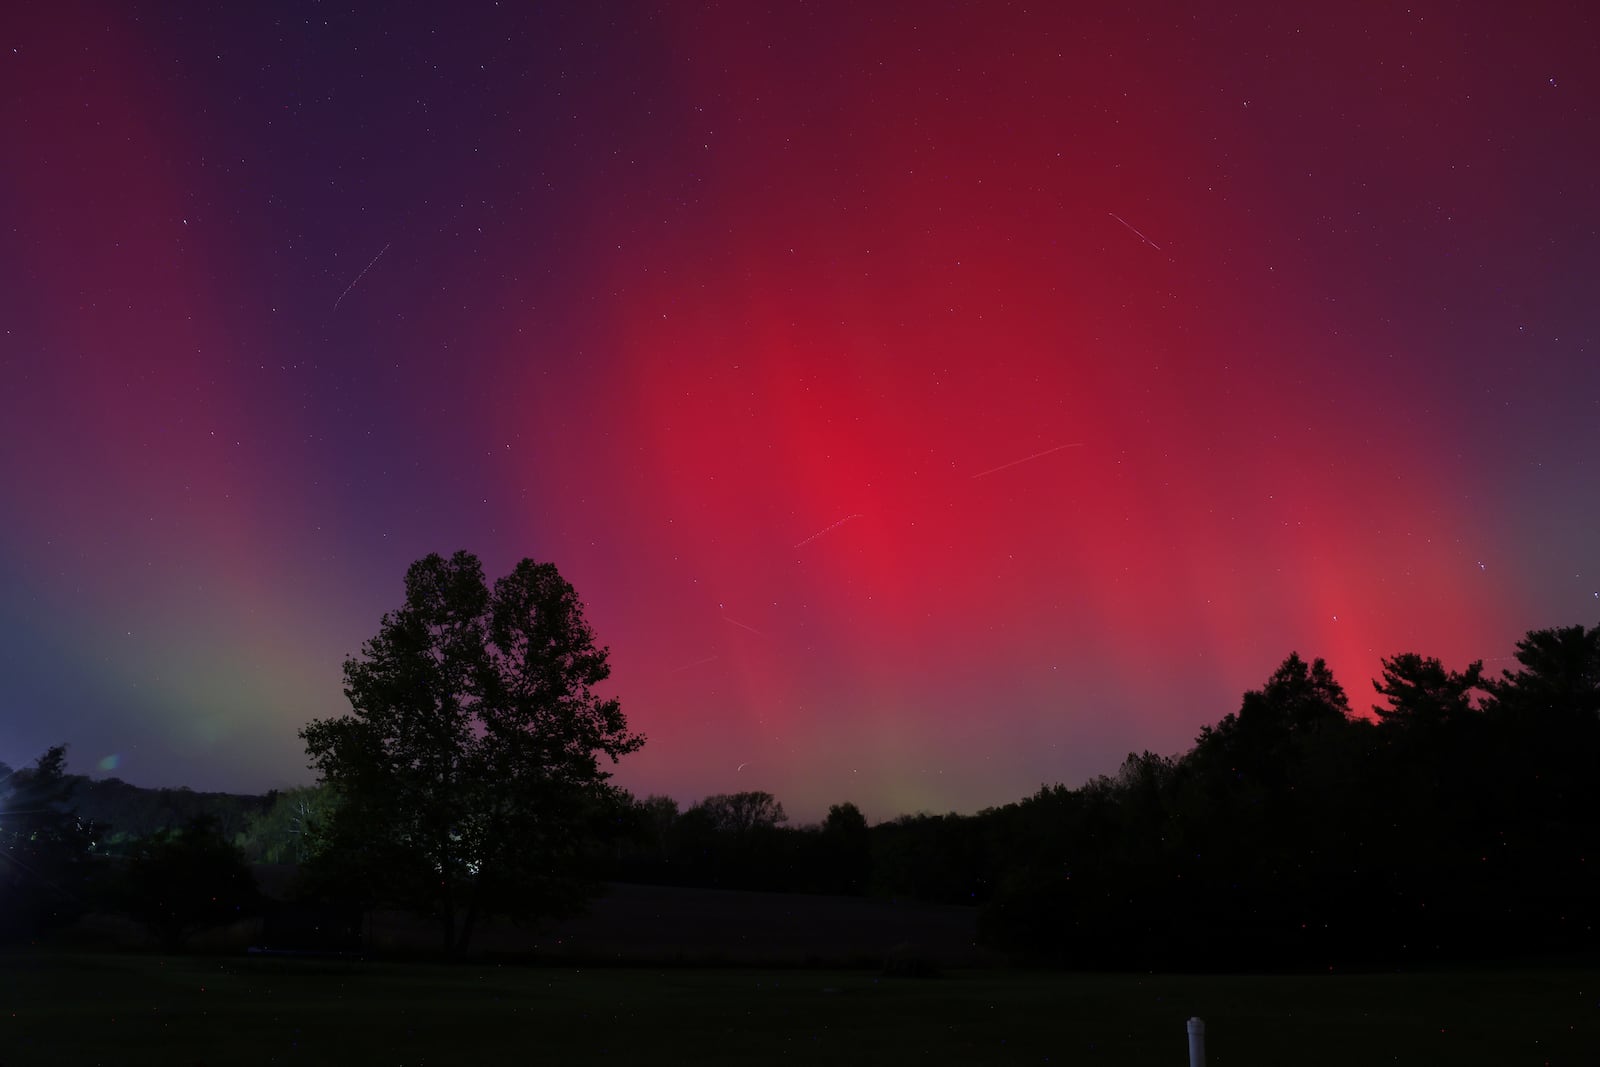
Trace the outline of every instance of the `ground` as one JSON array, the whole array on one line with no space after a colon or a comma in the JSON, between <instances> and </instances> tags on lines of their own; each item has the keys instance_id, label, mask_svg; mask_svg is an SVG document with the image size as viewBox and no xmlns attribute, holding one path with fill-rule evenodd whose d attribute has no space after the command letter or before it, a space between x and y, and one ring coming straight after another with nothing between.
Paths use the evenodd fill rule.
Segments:
<instances>
[{"instance_id":1,"label":"ground","mask_svg":"<svg viewBox=\"0 0 1600 1067\"><path fill-rule=\"evenodd\" d=\"M1592 1064L1600 1051L1600 970L1561 969L1271 977L1047 974L1010 971L956 971L931 979L890 979L870 970L555 967L500 963L348 962L252 957L178 957L34 950L0 955L0 1062L9 1067L103 1063L352 1064L563 1063L1104 1064L1179 1067L1187 1062L1185 1019L1206 1019L1211 1067L1262 1064Z\"/></svg>"}]
</instances>

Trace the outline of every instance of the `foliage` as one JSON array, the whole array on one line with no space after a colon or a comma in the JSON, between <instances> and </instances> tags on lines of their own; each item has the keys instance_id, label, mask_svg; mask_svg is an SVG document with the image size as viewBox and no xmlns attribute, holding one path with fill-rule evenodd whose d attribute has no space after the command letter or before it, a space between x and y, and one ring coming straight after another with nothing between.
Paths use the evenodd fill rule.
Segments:
<instances>
[{"instance_id":1,"label":"foliage","mask_svg":"<svg viewBox=\"0 0 1600 1067\"><path fill-rule=\"evenodd\" d=\"M642 839L658 846L663 844L667 835L679 817L679 806L677 801L669 796L659 795L650 795L641 801L637 802L638 816Z\"/></svg>"},{"instance_id":2,"label":"foliage","mask_svg":"<svg viewBox=\"0 0 1600 1067\"><path fill-rule=\"evenodd\" d=\"M191 935L205 929L224 925L253 914L260 902L256 884L241 850L225 837L218 821L209 816L199 816L180 829L159 832L136 843L121 878L120 909L150 929L168 950L179 951Z\"/></svg>"},{"instance_id":3,"label":"foliage","mask_svg":"<svg viewBox=\"0 0 1600 1067\"><path fill-rule=\"evenodd\" d=\"M1245 695L1240 711L1201 731L1194 750L1171 761L1133 756L1118 777L1073 790L1047 791L990 822L993 835L1011 838L1014 861L984 911L982 927L990 942L1027 956L1083 966L1220 968L1271 965L1385 964L1539 952L1600 950L1600 880L1589 858L1600 853L1600 786L1592 770L1600 751L1600 631L1576 627L1530 633L1518 646L1519 669L1487 682L1477 662L1458 672L1412 652L1386 658L1376 689L1385 700L1373 721L1355 719L1325 666L1290 656L1263 688Z\"/></svg>"},{"instance_id":4,"label":"foliage","mask_svg":"<svg viewBox=\"0 0 1600 1067\"><path fill-rule=\"evenodd\" d=\"M1532 632L1517 643L1515 657L1520 666L1517 671L1503 670L1501 678L1486 683L1492 699L1491 709L1500 714L1521 715L1587 730L1600 723L1600 625L1590 629L1580 625Z\"/></svg>"},{"instance_id":5,"label":"foliage","mask_svg":"<svg viewBox=\"0 0 1600 1067\"><path fill-rule=\"evenodd\" d=\"M923 814L903 816L873 828L871 838L871 891L880 896L901 897L943 904L975 904L989 897L998 869L992 849L997 840L987 832L996 815L992 811L973 817Z\"/></svg>"},{"instance_id":6,"label":"foliage","mask_svg":"<svg viewBox=\"0 0 1600 1067\"><path fill-rule=\"evenodd\" d=\"M270 864L302 864L308 862L322 849L322 829L330 818L334 799L331 789L324 785L313 785L269 794L270 805L253 815L234 839L249 861Z\"/></svg>"},{"instance_id":7,"label":"foliage","mask_svg":"<svg viewBox=\"0 0 1600 1067\"><path fill-rule=\"evenodd\" d=\"M1383 658L1373 718L1357 717L1325 662L1292 654L1230 714L1200 730L1193 748L1178 756L1132 753L1117 771L1074 788L1052 785L1019 802L971 815L909 815L869 827L851 805L835 805L822 827L750 826L727 797L711 797L681 814L659 801L651 812L650 851L634 850L614 871L635 879L732 888L858 893L980 906L984 941L1024 959L1081 967L1214 969L1427 963L1534 953L1600 953L1600 697L1600 626L1533 631L1516 645L1517 667L1489 680L1475 661L1459 671L1413 652Z\"/></svg>"},{"instance_id":8,"label":"foliage","mask_svg":"<svg viewBox=\"0 0 1600 1067\"><path fill-rule=\"evenodd\" d=\"M78 815L70 803L76 780L65 773L65 746L54 746L38 758L34 767L9 772L0 784L0 940L30 937L47 928L64 925L80 916L89 906L100 827Z\"/></svg>"},{"instance_id":9,"label":"foliage","mask_svg":"<svg viewBox=\"0 0 1600 1067\"><path fill-rule=\"evenodd\" d=\"M1293 763L1304 756L1319 735L1339 730L1349 723L1349 700L1323 660L1317 658L1310 665L1292 652L1261 689L1245 693L1239 712L1227 715L1214 727L1203 727L1196 745L1197 758L1229 766L1237 775L1268 790L1282 785Z\"/></svg>"},{"instance_id":10,"label":"foliage","mask_svg":"<svg viewBox=\"0 0 1600 1067\"><path fill-rule=\"evenodd\" d=\"M1386 706L1374 706L1373 710L1380 720L1402 724L1414 728L1431 729L1455 722L1472 711L1471 694L1482 686L1482 661L1473 662L1464 672L1449 671L1436 659L1409 652L1381 660L1382 678L1373 682L1375 690L1387 700Z\"/></svg>"},{"instance_id":11,"label":"foliage","mask_svg":"<svg viewBox=\"0 0 1600 1067\"><path fill-rule=\"evenodd\" d=\"M871 866L870 832L865 817L854 804L834 805L822 826L790 827L781 804L770 792L752 791L709 796L681 813L672 798L652 796L636 804L630 821L637 831L612 859L605 873L613 880L734 889L860 894L866 890Z\"/></svg>"},{"instance_id":12,"label":"foliage","mask_svg":"<svg viewBox=\"0 0 1600 1067\"><path fill-rule=\"evenodd\" d=\"M788 820L781 805L771 793L758 791L743 792L708 796L692 809L702 813L714 832L746 838L753 834L772 829Z\"/></svg>"},{"instance_id":13,"label":"foliage","mask_svg":"<svg viewBox=\"0 0 1600 1067\"><path fill-rule=\"evenodd\" d=\"M593 692L609 675L607 649L596 646L576 593L552 565L524 560L489 589L477 557L461 551L448 561L435 554L415 563L406 574L404 607L383 617L379 633L345 664L345 690L353 715L312 722L302 732L312 764L338 800L326 827L326 846L315 865L327 882L437 917L448 952L466 948L478 917L493 914L528 919L571 912L596 891L582 864L596 837L614 831L620 797L597 761L601 753L613 761L641 747L644 738L629 732L620 705Z\"/></svg>"},{"instance_id":14,"label":"foliage","mask_svg":"<svg viewBox=\"0 0 1600 1067\"><path fill-rule=\"evenodd\" d=\"M831 874L827 887L830 891L854 894L863 892L870 878L871 864L870 830L865 816L855 804L846 802L830 807L821 832L824 868Z\"/></svg>"},{"instance_id":15,"label":"foliage","mask_svg":"<svg viewBox=\"0 0 1600 1067\"><path fill-rule=\"evenodd\" d=\"M136 786L115 777L97 780L82 776L69 776L73 781L73 802L80 815L104 826L99 848L111 855L122 855L138 840L162 831L179 828L201 816L213 817L226 837L232 838L244 830L248 821L270 805L269 797L192 790L187 788L148 788Z\"/></svg>"}]
</instances>

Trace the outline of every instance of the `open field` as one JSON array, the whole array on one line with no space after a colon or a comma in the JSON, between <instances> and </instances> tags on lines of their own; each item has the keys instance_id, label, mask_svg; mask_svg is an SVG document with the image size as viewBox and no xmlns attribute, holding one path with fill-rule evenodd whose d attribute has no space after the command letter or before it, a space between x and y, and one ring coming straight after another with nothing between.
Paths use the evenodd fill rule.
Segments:
<instances>
[{"instance_id":1,"label":"open field","mask_svg":"<svg viewBox=\"0 0 1600 1067\"><path fill-rule=\"evenodd\" d=\"M948 968L986 968L1004 963L1003 956L978 945L977 909L848 896L742 891L614 883L581 916L527 926L496 918L479 923L471 944L472 956L547 963L686 964L773 966L876 966L892 955L907 955ZM366 946L386 957L436 954L442 942L437 924L400 911L369 912L362 926ZM156 940L129 920L96 914L59 939L79 948L154 949ZM239 953L266 940L260 920L245 920L231 927L205 932L192 939L190 947L215 953ZM256 869L268 893L281 898L293 871L286 868Z\"/></svg>"},{"instance_id":2,"label":"open field","mask_svg":"<svg viewBox=\"0 0 1600 1067\"><path fill-rule=\"evenodd\" d=\"M474 940L477 953L582 962L603 961L646 963L660 961L789 966L799 964L855 966L862 962L880 963L899 946L946 967L982 968L1004 962L1000 954L982 949L977 942L977 909L855 897L623 884L610 884L587 915L530 929L502 921L485 922ZM437 951L441 936L435 926L402 913L382 912L370 917L367 943L382 952Z\"/></svg>"},{"instance_id":3,"label":"open field","mask_svg":"<svg viewBox=\"0 0 1600 1067\"><path fill-rule=\"evenodd\" d=\"M1207 1021L1212 1066L1287 1064L1579 1064L1600 1059L1600 970L1469 971L1423 975L1211 976L1066 975L968 970L937 979L890 979L865 971L529 967L480 961L460 965L33 951L0 956L0 1064L502 1064L548 1063L1108 1064L1178 1067L1186 1063L1184 1019L1197 1014Z\"/></svg>"}]
</instances>

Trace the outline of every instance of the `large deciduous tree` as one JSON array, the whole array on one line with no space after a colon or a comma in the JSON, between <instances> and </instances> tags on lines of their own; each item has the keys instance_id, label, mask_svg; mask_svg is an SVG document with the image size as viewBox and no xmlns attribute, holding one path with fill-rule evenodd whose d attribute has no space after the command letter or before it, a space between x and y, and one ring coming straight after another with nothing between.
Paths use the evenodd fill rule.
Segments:
<instances>
[{"instance_id":1,"label":"large deciduous tree","mask_svg":"<svg viewBox=\"0 0 1600 1067\"><path fill-rule=\"evenodd\" d=\"M581 870L584 851L605 827L620 798L598 756L615 760L642 747L643 737L629 731L618 700L601 698L593 689L609 676L608 649L597 646L576 593L551 564L524 560L489 588L477 557L460 551L448 561L435 553L413 564L406 575L404 607L383 617L379 633L343 666L352 715L312 722L302 732L312 765L336 794L317 863L323 874L361 891L365 897L432 915L440 922L447 952L464 951L479 919L493 914L526 920L567 914L581 907L596 889Z\"/></svg>"},{"instance_id":2,"label":"large deciduous tree","mask_svg":"<svg viewBox=\"0 0 1600 1067\"><path fill-rule=\"evenodd\" d=\"M743 839L755 833L771 829L788 820L781 803L771 793L762 791L747 791L731 794L719 794L706 797L694 808L704 812L710 823L717 832Z\"/></svg>"}]
</instances>

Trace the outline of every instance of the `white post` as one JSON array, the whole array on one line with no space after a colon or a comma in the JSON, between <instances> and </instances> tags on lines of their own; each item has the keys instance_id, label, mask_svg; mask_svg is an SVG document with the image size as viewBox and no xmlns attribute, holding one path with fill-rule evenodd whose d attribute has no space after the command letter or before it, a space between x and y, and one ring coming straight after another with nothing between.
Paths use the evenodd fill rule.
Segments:
<instances>
[{"instance_id":1,"label":"white post","mask_svg":"<svg viewBox=\"0 0 1600 1067\"><path fill-rule=\"evenodd\" d=\"M1189 1051L1189 1067L1205 1067L1205 1023L1198 1017L1191 1017L1187 1023Z\"/></svg>"}]
</instances>

